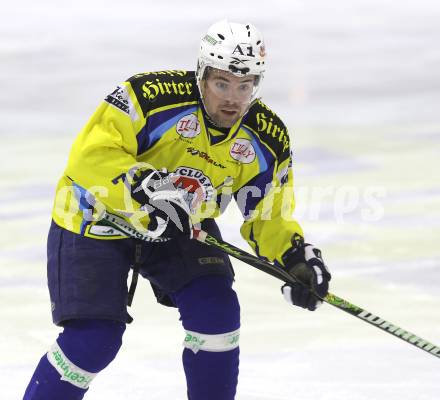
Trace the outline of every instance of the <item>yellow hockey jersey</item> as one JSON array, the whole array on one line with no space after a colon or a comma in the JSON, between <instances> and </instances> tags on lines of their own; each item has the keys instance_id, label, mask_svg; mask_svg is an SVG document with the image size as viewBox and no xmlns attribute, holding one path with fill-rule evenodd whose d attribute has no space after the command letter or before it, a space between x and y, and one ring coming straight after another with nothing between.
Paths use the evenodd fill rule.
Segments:
<instances>
[{"instance_id":1,"label":"yellow hockey jersey","mask_svg":"<svg viewBox=\"0 0 440 400\"><path fill-rule=\"evenodd\" d=\"M244 217L241 234L260 257L281 263L281 256L291 245L293 233L303 234L299 225L292 217L294 206L292 164L288 131L278 116L261 101L254 102L247 113L225 133L214 129L207 121L193 71L161 71L137 74L120 85L104 99L74 142L64 174L58 183L52 218L59 225L75 233L99 239L119 239L124 237L121 233L102 224L103 213L108 213L134 229L142 232L149 222L148 215L130 195L131 179L140 170L154 167L176 173L180 184L189 189L188 204L192 212L193 223L218 216L224 210L230 199L234 197Z\"/></svg>"}]
</instances>

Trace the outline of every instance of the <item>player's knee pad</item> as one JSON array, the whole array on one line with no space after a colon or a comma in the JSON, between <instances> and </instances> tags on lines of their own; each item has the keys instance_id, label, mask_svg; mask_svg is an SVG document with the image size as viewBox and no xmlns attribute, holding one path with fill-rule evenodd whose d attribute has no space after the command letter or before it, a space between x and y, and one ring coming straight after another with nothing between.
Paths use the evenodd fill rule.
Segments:
<instances>
[{"instance_id":1,"label":"player's knee pad","mask_svg":"<svg viewBox=\"0 0 440 400\"><path fill-rule=\"evenodd\" d=\"M97 373L105 368L116 356L122 344L122 336L125 330L125 323L108 320L73 320L66 323L64 330L60 335L49 351L47 356L49 361L52 365L61 375L61 379L81 388L86 389Z\"/></svg>"},{"instance_id":2,"label":"player's knee pad","mask_svg":"<svg viewBox=\"0 0 440 400\"><path fill-rule=\"evenodd\" d=\"M195 353L200 350L215 352L228 351L238 347L239 341L240 315L240 308L237 296L232 287L232 283L230 279L221 275L211 275L196 279L177 293L175 299L178 306L185 331L185 337L184 346L190 349Z\"/></svg>"}]
</instances>

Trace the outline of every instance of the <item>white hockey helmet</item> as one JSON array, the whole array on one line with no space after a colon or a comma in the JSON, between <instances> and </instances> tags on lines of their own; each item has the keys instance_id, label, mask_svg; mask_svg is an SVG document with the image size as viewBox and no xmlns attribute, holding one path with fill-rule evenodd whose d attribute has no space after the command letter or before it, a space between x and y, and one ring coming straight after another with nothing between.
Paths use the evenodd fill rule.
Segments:
<instances>
[{"instance_id":1,"label":"white hockey helmet","mask_svg":"<svg viewBox=\"0 0 440 400\"><path fill-rule=\"evenodd\" d=\"M205 76L206 68L209 67L229 72L236 76L241 77L252 75L256 76L251 102L257 98L265 69L265 47L263 38L261 34L253 25L249 24L232 23L225 19L211 25L201 41L198 59L196 77L198 87L201 93L201 81Z\"/></svg>"}]
</instances>

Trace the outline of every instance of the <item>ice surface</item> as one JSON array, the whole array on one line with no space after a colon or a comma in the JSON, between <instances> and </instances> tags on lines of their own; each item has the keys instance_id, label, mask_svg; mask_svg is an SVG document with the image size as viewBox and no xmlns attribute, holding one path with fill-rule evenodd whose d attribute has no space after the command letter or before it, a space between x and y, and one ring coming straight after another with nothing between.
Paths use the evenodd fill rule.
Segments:
<instances>
[{"instance_id":1,"label":"ice surface","mask_svg":"<svg viewBox=\"0 0 440 400\"><path fill-rule=\"evenodd\" d=\"M55 338L59 330L51 324L45 273L45 244L54 187L64 167L71 142L100 100L120 81L137 72L160 69L193 68L199 39L206 26L223 16L238 21L250 20L265 33L269 58L263 97L289 124L294 144L297 214L310 241L319 245L333 273L332 291L382 317L440 345L440 247L440 106L440 6L437 0L412 2L365 0L327 2L323 0L302 1L240 2L227 0L215 5L211 2L77 1L61 6L60 1L27 1L3 3L0 30L1 121L0 254L0 315L2 339L0 343L0 398L8 400L20 398L38 360ZM236 288L242 304L241 373L237 399L354 400L435 400L440 394L440 360L327 305L314 314L290 307L281 299L278 282L236 261ZM126 332L123 349L108 369L97 377L86 399L185 399L185 384L179 361L183 336L175 310L157 306L146 282L139 283L132 312L136 321ZM237 210L232 207L220 220L226 240L248 249L239 236Z\"/></svg>"}]
</instances>

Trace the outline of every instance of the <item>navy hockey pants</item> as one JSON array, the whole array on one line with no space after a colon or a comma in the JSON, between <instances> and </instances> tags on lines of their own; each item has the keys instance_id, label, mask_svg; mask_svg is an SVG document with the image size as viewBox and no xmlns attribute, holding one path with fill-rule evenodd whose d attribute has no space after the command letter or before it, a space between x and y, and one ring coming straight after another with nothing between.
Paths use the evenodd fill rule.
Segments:
<instances>
[{"instance_id":1,"label":"navy hockey pants","mask_svg":"<svg viewBox=\"0 0 440 400\"><path fill-rule=\"evenodd\" d=\"M24 400L81 400L89 387L80 387L77 381L72 383L72 376L65 376L70 372L93 376L106 367L115 357L122 343L122 337L126 325L118 321L85 319L68 321L56 342L57 350L62 356L62 363L56 366L58 358L49 353L42 358L27 388ZM224 334L238 331L240 324L240 311L237 297L231 286L231 280L220 275L199 277L171 296L178 306L184 330L193 334L199 333L209 344L210 337L217 339ZM238 376L239 356L238 340L227 348L204 348L203 342L198 350L191 344L183 350L183 362L187 383L188 398L192 400L233 400L235 396ZM70 366L68 371L62 369L66 365Z\"/></svg>"}]
</instances>

